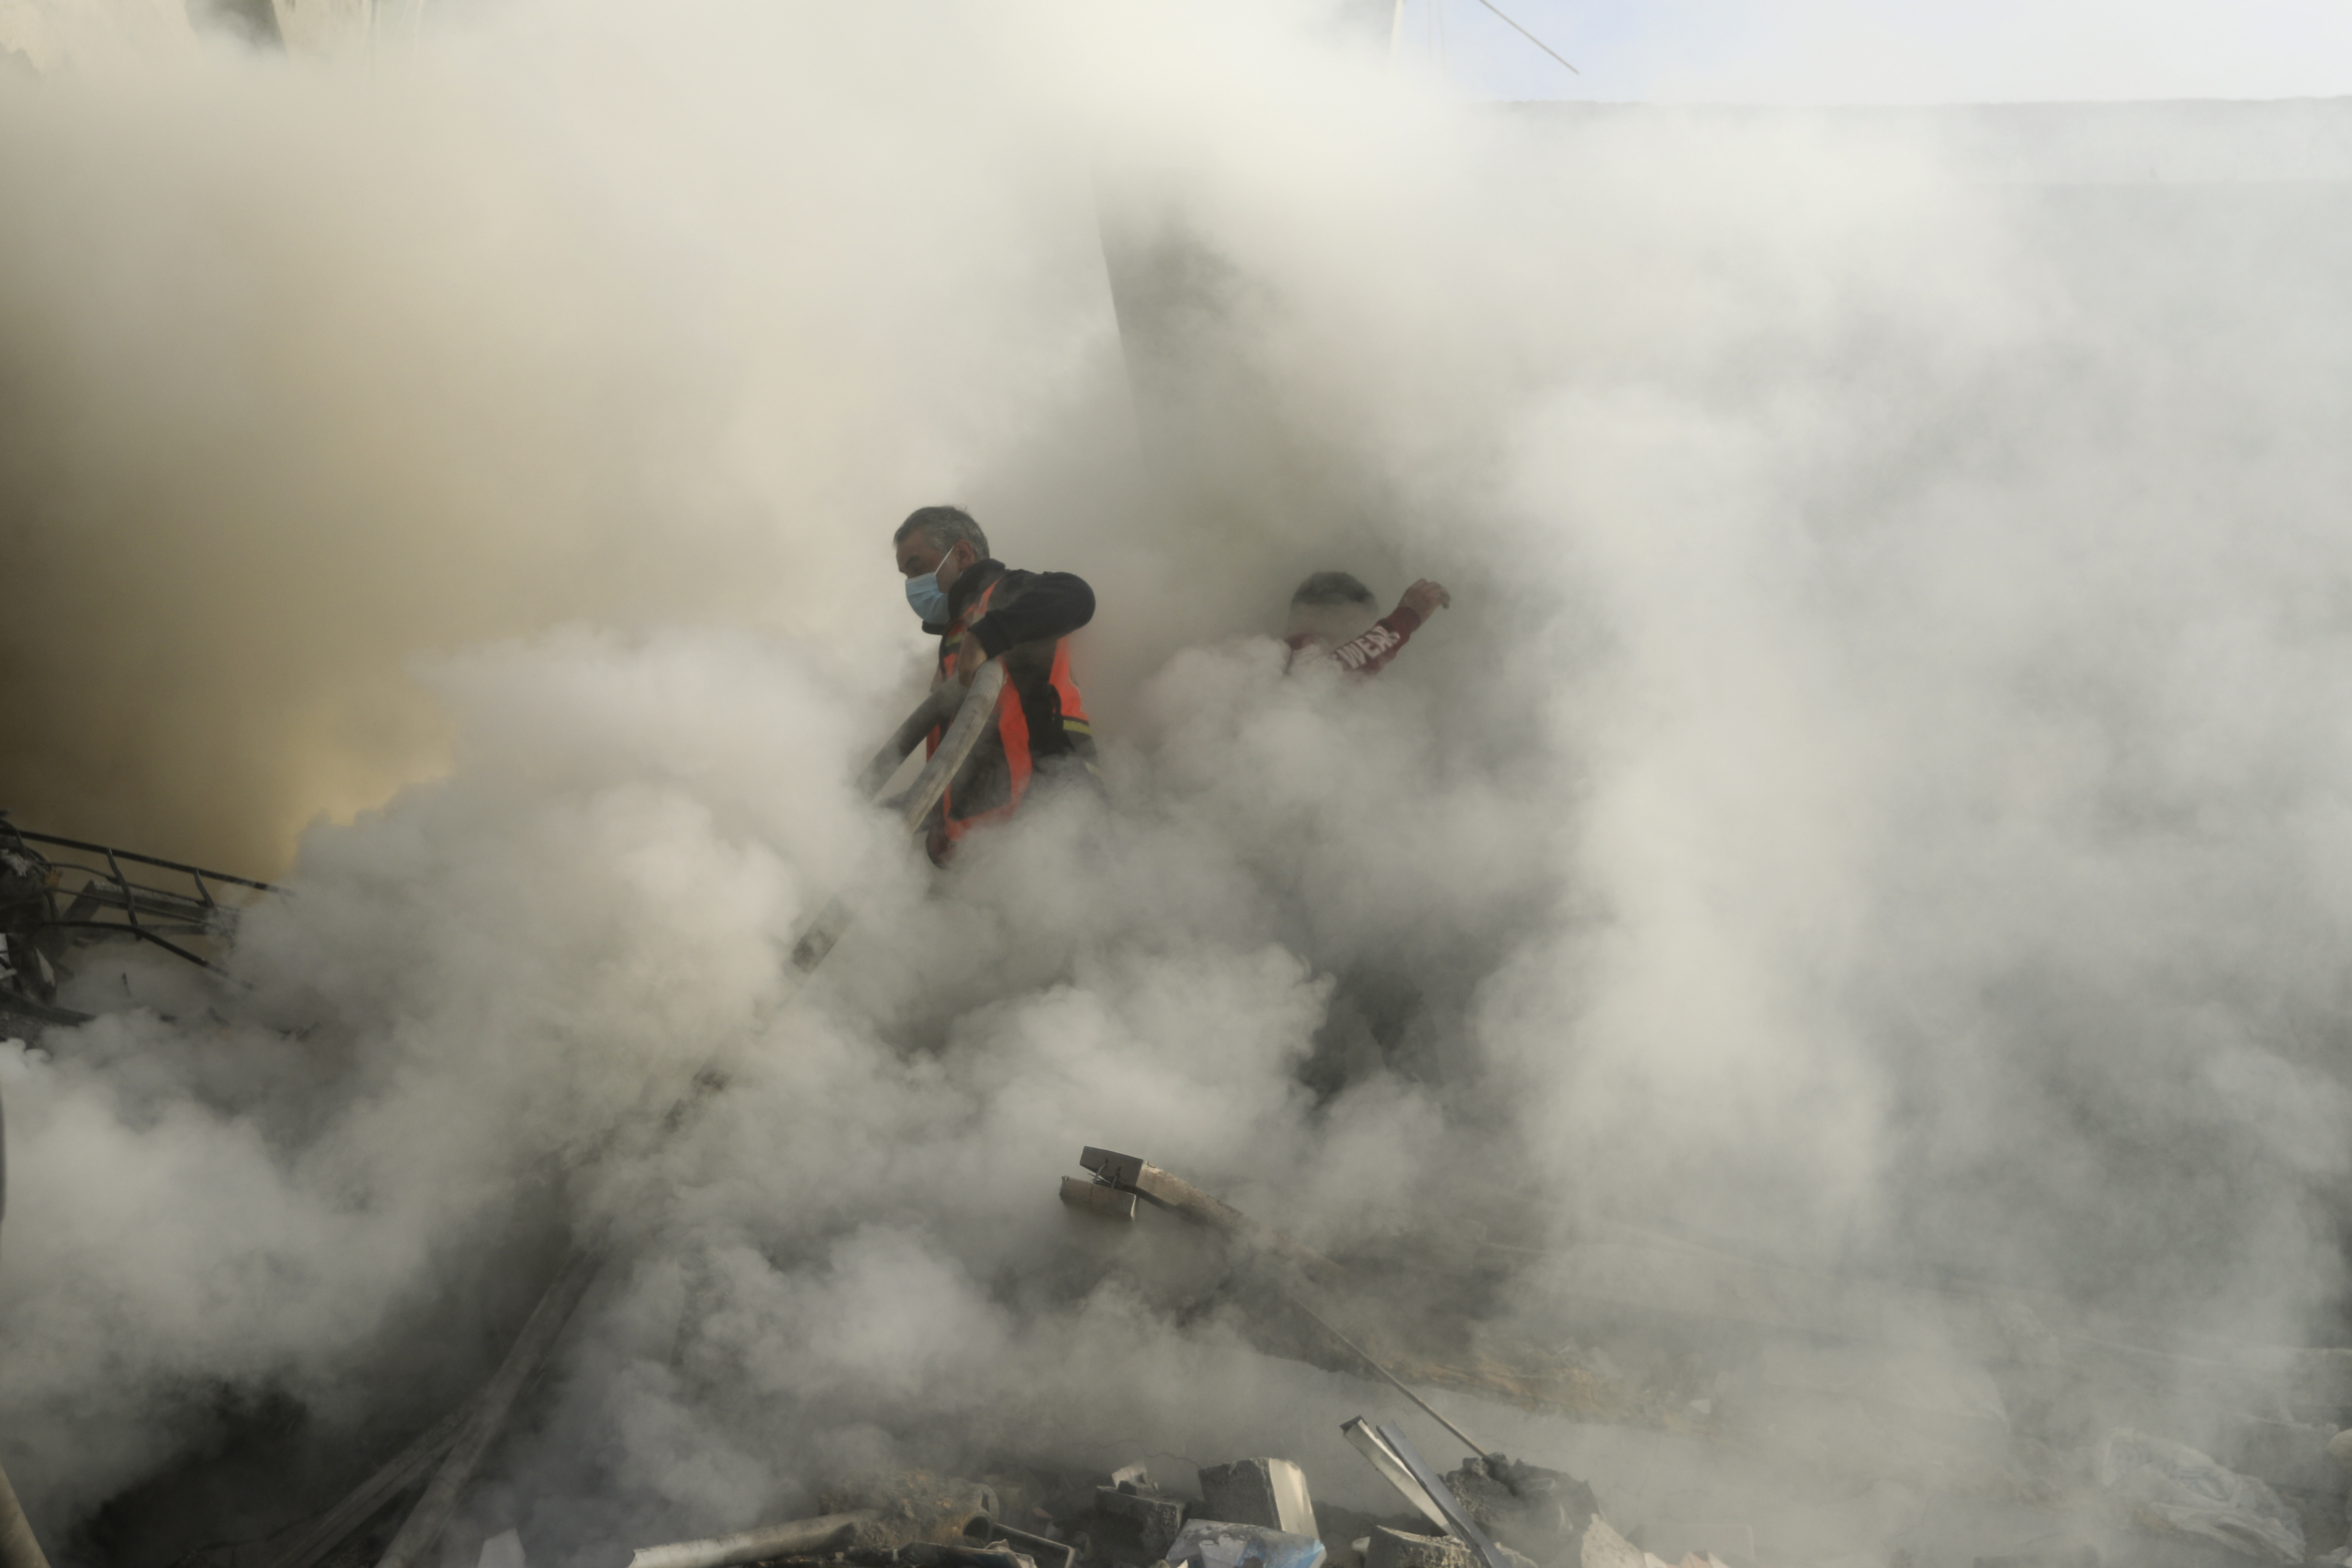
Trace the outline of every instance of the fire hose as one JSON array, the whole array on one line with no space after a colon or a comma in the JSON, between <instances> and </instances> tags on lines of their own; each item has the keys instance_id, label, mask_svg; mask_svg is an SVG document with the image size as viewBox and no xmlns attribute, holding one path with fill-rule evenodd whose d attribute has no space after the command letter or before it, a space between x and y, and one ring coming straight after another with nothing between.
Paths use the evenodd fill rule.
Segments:
<instances>
[{"instance_id":1,"label":"fire hose","mask_svg":"<svg viewBox=\"0 0 2352 1568\"><path fill-rule=\"evenodd\" d=\"M917 744L941 723L947 726L938 746L906 794L895 805L903 830L910 836L923 831L951 782L990 727L1006 677L1001 659L990 659L976 672L968 689L952 680L940 682L922 701L877 752L857 778L858 793L870 799L877 795ZM794 943L791 961L804 974L821 963L854 919L854 910L839 897L830 899Z\"/></svg>"}]
</instances>

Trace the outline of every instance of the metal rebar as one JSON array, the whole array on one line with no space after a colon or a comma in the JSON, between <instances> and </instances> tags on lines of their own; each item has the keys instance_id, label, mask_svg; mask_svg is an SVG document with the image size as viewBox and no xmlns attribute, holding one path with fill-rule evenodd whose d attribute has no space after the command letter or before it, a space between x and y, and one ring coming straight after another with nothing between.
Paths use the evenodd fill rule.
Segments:
<instances>
[{"instance_id":1,"label":"metal rebar","mask_svg":"<svg viewBox=\"0 0 2352 1568\"><path fill-rule=\"evenodd\" d=\"M1398 1378L1369 1352L1293 1296L1288 1298L1294 1307L1405 1395L1481 1458L1489 1458L1489 1452L1433 1406L1420 1394Z\"/></svg>"}]
</instances>

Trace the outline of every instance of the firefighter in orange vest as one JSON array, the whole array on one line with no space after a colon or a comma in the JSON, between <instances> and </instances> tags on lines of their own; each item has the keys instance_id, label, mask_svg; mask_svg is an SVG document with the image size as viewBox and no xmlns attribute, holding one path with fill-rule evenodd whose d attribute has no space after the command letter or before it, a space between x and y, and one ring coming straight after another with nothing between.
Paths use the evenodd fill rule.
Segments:
<instances>
[{"instance_id":1,"label":"firefighter in orange vest","mask_svg":"<svg viewBox=\"0 0 2352 1568\"><path fill-rule=\"evenodd\" d=\"M1096 602L1089 584L1071 574L1016 572L990 557L986 536L968 511L944 505L924 507L909 514L894 534L895 555L909 603L929 632L941 638L933 687L951 679L966 685L985 660L1002 658L1007 674L992 727L952 781L928 837L931 858L942 864L971 827L1009 816L1033 787L1062 778L1095 778L1093 734L1071 671L1067 637L1090 621ZM942 731L934 729L927 742L927 754L937 748Z\"/></svg>"}]
</instances>

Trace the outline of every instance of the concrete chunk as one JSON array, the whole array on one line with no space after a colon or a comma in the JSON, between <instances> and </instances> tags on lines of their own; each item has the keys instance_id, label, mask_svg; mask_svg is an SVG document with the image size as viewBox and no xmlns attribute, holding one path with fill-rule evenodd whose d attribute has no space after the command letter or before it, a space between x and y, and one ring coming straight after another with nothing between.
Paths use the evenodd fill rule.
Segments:
<instances>
[{"instance_id":1,"label":"concrete chunk","mask_svg":"<svg viewBox=\"0 0 2352 1568\"><path fill-rule=\"evenodd\" d=\"M1365 1550L1365 1568L1478 1568L1477 1557L1465 1543L1454 1538L1422 1536L1385 1527L1375 1527ZM1512 1568L1539 1568L1533 1560L1498 1542L1504 1556Z\"/></svg>"},{"instance_id":2,"label":"concrete chunk","mask_svg":"<svg viewBox=\"0 0 2352 1568\"><path fill-rule=\"evenodd\" d=\"M1096 1493L1096 1509L1100 1514L1133 1522L1144 1552L1156 1560L1164 1555L1184 1526L1186 1509L1182 1500L1117 1487L1097 1487Z\"/></svg>"},{"instance_id":3,"label":"concrete chunk","mask_svg":"<svg viewBox=\"0 0 2352 1568\"><path fill-rule=\"evenodd\" d=\"M1254 1458L1199 1469L1198 1478L1203 1499L1202 1512L1209 1519L1259 1526L1301 1535L1316 1535L1317 1525L1303 1470L1294 1462L1276 1458Z\"/></svg>"}]
</instances>

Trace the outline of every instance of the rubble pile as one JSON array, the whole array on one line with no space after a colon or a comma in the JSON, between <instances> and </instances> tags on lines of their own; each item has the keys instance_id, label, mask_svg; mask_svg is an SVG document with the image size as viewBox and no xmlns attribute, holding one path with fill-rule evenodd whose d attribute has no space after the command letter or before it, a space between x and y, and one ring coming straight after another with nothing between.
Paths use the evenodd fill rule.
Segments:
<instances>
[{"instance_id":1,"label":"rubble pile","mask_svg":"<svg viewBox=\"0 0 2352 1568\"><path fill-rule=\"evenodd\" d=\"M1398 1427L1357 1417L1340 1427L1391 1507L1371 1513L1317 1501L1308 1468L1288 1458L1256 1454L1157 1476L1139 1463L1100 1474L1011 1468L978 1481L915 1471L819 1496L820 1514L753 1530L637 1549L631 1568L2091 1568L2122 1560L2178 1568L2352 1563L2345 1513L2352 1474L2352 1350L2266 1348L2180 1340L2044 1299L1830 1276L1605 1220L1568 1226L1497 1194L1384 1243L1328 1257L1140 1157L1087 1146L1059 1194L1074 1225L1192 1233L1185 1288L1235 1309L1257 1352L1350 1376L1410 1401L1471 1452L1440 1474ZM480 1545L441 1539L599 1267L583 1251L561 1270L489 1384L420 1432L331 1508L236 1545L197 1548L179 1568L425 1568L433 1562L530 1568L513 1531ZM13 1027L68 1026L83 1018L57 1000L76 960L100 942L159 948L214 975L238 912L227 894L271 896L268 885L15 829L0 817L0 1008ZM1600 1434L1570 1472L1484 1448L1423 1394L1486 1401L1476 1426L1512 1408L1550 1422L1532 1451L1559 1459L1564 1434ZM1678 1489L1651 1477L1679 1463L1695 1477ZM1959 1551L1958 1520L1981 1548Z\"/></svg>"},{"instance_id":2,"label":"rubble pile","mask_svg":"<svg viewBox=\"0 0 2352 1568\"><path fill-rule=\"evenodd\" d=\"M1159 1484L1142 1464L1094 1477L1029 1474L988 1484L910 1472L878 1489L835 1490L820 1499L826 1514L740 1535L647 1548L635 1553L634 1568L1481 1568L1479 1549L1455 1537L1435 1534L1417 1510L1379 1518L1313 1501L1304 1469L1286 1458L1255 1457L1199 1468L1189 1490ZM1601 1546L1594 1563L1645 1560L1599 1518L1591 1489L1572 1476L1496 1456L1474 1457L1443 1479L1448 1494L1457 1482L1476 1499L1445 1499L1492 1525L1503 1568L1585 1568L1588 1533Z\"/></svg>"}]
</instances>

